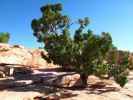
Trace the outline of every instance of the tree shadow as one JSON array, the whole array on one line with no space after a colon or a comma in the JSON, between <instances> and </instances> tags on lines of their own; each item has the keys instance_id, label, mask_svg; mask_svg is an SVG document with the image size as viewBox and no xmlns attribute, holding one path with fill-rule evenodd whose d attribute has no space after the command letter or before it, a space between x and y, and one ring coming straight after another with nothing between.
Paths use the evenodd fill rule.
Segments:
<instances>
[{"instance_id":1,"label":"tree shadow","mask_svg":"<svg viewBox=\"0 0 133 100\"><path fill-rule=\"evenodd\" d=\"M6 78L2 80L0 80L0 90L7 89L5 90L12 91L20 92L29 91L34 91L39 92L43 91L44 92L43 90L47 90L54 91L58 89L56 88L61 88L55 85L49 84L51 82L57 79L62 79L60 78L67 75L71 75L75 73L65 73L60 75L56 75L50 72L48 73L43 72L45 73L37 74L27 75L15 76L14 78L10 79L7 78L6 80ZM26 82L30 80L31 81L33 82L27 84ZM20 81L22 82L19 82Z\"/></svg>"},{"instance_id":2,"label":"tree shadow","mask_svg":"<svg viewBox=\"0 0 133 100\"><path fill-rule=\"evenodd\" d=\"M94 84L92 84L87 87L89 88L86 88L87 92L87 94L100 94L108 92L115 92L120 91L120 89L116 87L112 86L108 86L103 82L97 82Z\"/></svg>"},{"instance_id":3,"label":"tree shadow","mask_svg":"<svg viewBox=\"0 0 133 100\"><path fill-rule=\"evenodd\" d=\"M81 86L66 87L58 86L54 84L48 84L51 83L49 82L54 83L54 81L58 79L61 80L61 78L62 78L67 75L72 75L76 73L71 72L65 73L58 75L52 73L52 71L47 73L45 73L46 72L48 71L43 71L45 72L44 73L34 74L26 76L26 75L19 77L15 77L12 79L10 79L0 80L0 90L4 90L18 92L27 92L32 91L42 93L48 94L52 93L61 92L61 90L65 90L67 91L72 90L70 91L75 91L79 90L77 91L85 90L87 94L101 94L107 92L114 91L118 91L120 90L115 87L110 86L106 86L106 84L102 82L97 82L94 84L87 84L89 85L85 88ZM75 94L71 93L67 96L66 95L65 97L66 93L63 98L67 98L76 96L79 94ZM28 81L26 80L32 80L32 82L28 84L24 81ZM79 83L80 79L78 79L75 84ZM19 81L23 81L19 83L16 82Z\"/></svg>"},{"instance_id":4,"label":"tree shadow","mask_svg":"<svg viewBox=\"0 0 133 100\"><path fill-rule=\"evenodd\" d=\"M62 69L63 68L47 68L43 69L36 69L42 72L54 72L52 71L57 72L63 72Z\"/></svg>"}]
</instances>

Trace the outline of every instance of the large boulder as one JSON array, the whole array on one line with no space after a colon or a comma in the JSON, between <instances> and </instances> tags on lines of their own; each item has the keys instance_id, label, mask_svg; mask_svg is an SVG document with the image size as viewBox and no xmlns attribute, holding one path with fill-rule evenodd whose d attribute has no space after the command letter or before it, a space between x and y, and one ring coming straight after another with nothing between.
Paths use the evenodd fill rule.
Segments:
<instances>
[{"instance_id":1,"label":"large boulder","mask_svg":"<svg viewBox=\"0 0 133 100\"><path fill-rule=\"evenodd\" d=\"M51 81L52 82L48 84L54 85L60 87L70 87L81 86L82 84L82 80L81 82L80 75L78 74L75 74L71 75L67 75L63 76L65 75L61 76L58 76L55 80Z\"/></svg>"},{"instance_id":2,"label":"large boulder","mask_svg":"<svg viewBox=\"0 0 133 100\"><path fill-rule=\"evenodd\" d=\"M34 49L26 48L22 46L18 45L13 45L12 47L12 45L0 43L0 64L3 63L10 64L14 64L26 66L37 68L37 67L39 68L43 68L48 67L51 65L47 63L46 60L43 59L41 55L43 54L45 55L48 53L43 49Z\"/></svg>"}]
</instances>

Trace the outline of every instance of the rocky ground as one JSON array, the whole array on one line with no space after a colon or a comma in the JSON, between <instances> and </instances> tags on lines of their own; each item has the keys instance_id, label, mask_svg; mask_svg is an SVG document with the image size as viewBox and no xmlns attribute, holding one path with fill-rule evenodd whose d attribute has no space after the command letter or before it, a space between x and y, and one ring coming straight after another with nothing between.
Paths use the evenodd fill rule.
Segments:
<instances>
[{"instance_id":1,"label":"rocky ground","mask_svg":"<svg viewBox=\"0 0 133 100\"><path fill-rule=\"evenodd\" d=\"M47 55L47 53L44 49L32 48L25 48L24 46L18 45L12 45L0 43L0 63L10 64L14 64L15 66L15 64L28 67L36 68L40 67L38 68L45 68L57 66L52 64L47 63L47 61L43 59L41 55L44 54L42 55Z\"/></svg>"},{"instance_id":2,"label":"rocky ground","mask_svg":"<svg viewBox=\"0 0 133 100\"><path fill-rule=\"evenodd\" d=\"M1 88L0 95L0 100L89 100L89 99L94 100L133 100L133 72L130 72L130 74L128 77L129 81L128 82L125 86L124 88L120 88L120 86L113 81L111 80L101 80L98 78L94 76L90 76L88 79L88 87L84 89L77 88L75 89L58 88L53 86L48 86L51 85L56 84L57 86L70 87L81 83L79 82L79 74L61 72L45 71L35 70L33 74L31 76L15 78L9 77L11 78L4 78L0 80L0 90ZM36 97L37 97L48 98L46 99L32 99ZM62 76L62 78L54 78L60 76L58 77ZM39 81L41 80L39 79L45 79L43 80ZM54 81L51 79L55 79L55 80ZM49 99L52 98L53 98L54 96L54 99ZM78 80L78 83L75 82L77 82ZM69 82L69 86L68 84Z\"/></svg>"},{"instance_id":3,"label":"rocky ground","mask_svg":"<svg viewBox=\"0 0 133 100\"><path fill-rule=\"evenodd\" d=\"M94 76L89 76L88 79L88 87L84 89L79 88L79 87L82 83L82 82L79 75L73 72L60 72L57 65L50 64L45 61L41 56L41 54L43 54L47 55L46 51L42 49L29 49L19 45L13 45L13 46L6 44L0 44L0 63L11 64L11 68L17 65L17 67L29 67L34 71L30 74L15 75L14 77L10 77L0 78L0 100L91 100L133 100L133 72L130 72L128 79L129 80L127 84L122 88L112 80L106 80L104 79L102 80ZM1 68L0 71L7 66L4 66L4 67L0 65ZM76 88L70 88L74 86ZM0 75L2 74L4 73L0 73ZM6 68L5 71L7 71Z\"/></svg>"}]
</instances>

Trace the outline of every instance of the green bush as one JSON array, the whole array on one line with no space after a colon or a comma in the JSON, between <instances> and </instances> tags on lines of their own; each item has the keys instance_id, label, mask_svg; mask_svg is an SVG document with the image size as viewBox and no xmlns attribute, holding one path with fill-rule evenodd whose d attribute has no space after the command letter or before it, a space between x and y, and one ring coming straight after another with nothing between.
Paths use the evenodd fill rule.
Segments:
<instances>
[{"instance_id":1,"label":"green bush","mask_svg":"<svg viewBox=\"0 0 133 100\"><path fill-rule=\"evenodd\" d=\"M117 75L119 76L115 77L115 81L119 84L120 84L121 88L122 87L128 82L126 75Z\"/></svg>"},{"instance_id":2,"label":"green bush","mask_svg":"<svg viewBox=\"0 0 133 100\"><path fill-rule=\"evenodd\" d=\"M10 36L9 33L5 32L1 32L0 35L0 43L8 43L9 41Z\"/></svg>"}]
</instances>

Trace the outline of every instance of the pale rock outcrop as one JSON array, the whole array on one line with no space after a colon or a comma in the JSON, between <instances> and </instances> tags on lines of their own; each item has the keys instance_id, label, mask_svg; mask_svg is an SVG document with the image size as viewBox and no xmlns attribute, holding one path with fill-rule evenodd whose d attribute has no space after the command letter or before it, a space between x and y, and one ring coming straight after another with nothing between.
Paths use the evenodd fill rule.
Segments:
<instances>
[{"instance_id":1,"label":"pale rock outcrop","mask_svg":"<svg viewBox=\"0 0 133 100\"><path fill-rule=\"evenodd\" d=\"M12 46L8 44L3 44L3 43L1 44L0 42L0 63L13 64L23 65L26 66L33 67L38 68L36 67L41 68L41 67L44 68L49 66L49 65L41 56L42 52L43 54L47 54L47 52L43 49L29 49L19 45L14 45Z\"/></svg>"},{"instance_id":2,"label":"pale rock outcrop","mask_svg":"<svg viewBox=\"0 0 133 100\"><path fill-rule=\"evenodd\" d=\"M82 85L82 80L81 82L80 75L79 74L75 74L73 75L69 75L63 76L59 78L56 78L58 79L54 81L53 84L57 86L63 87L67 87L80 86Z\"/></svg>"}]
</instances>

